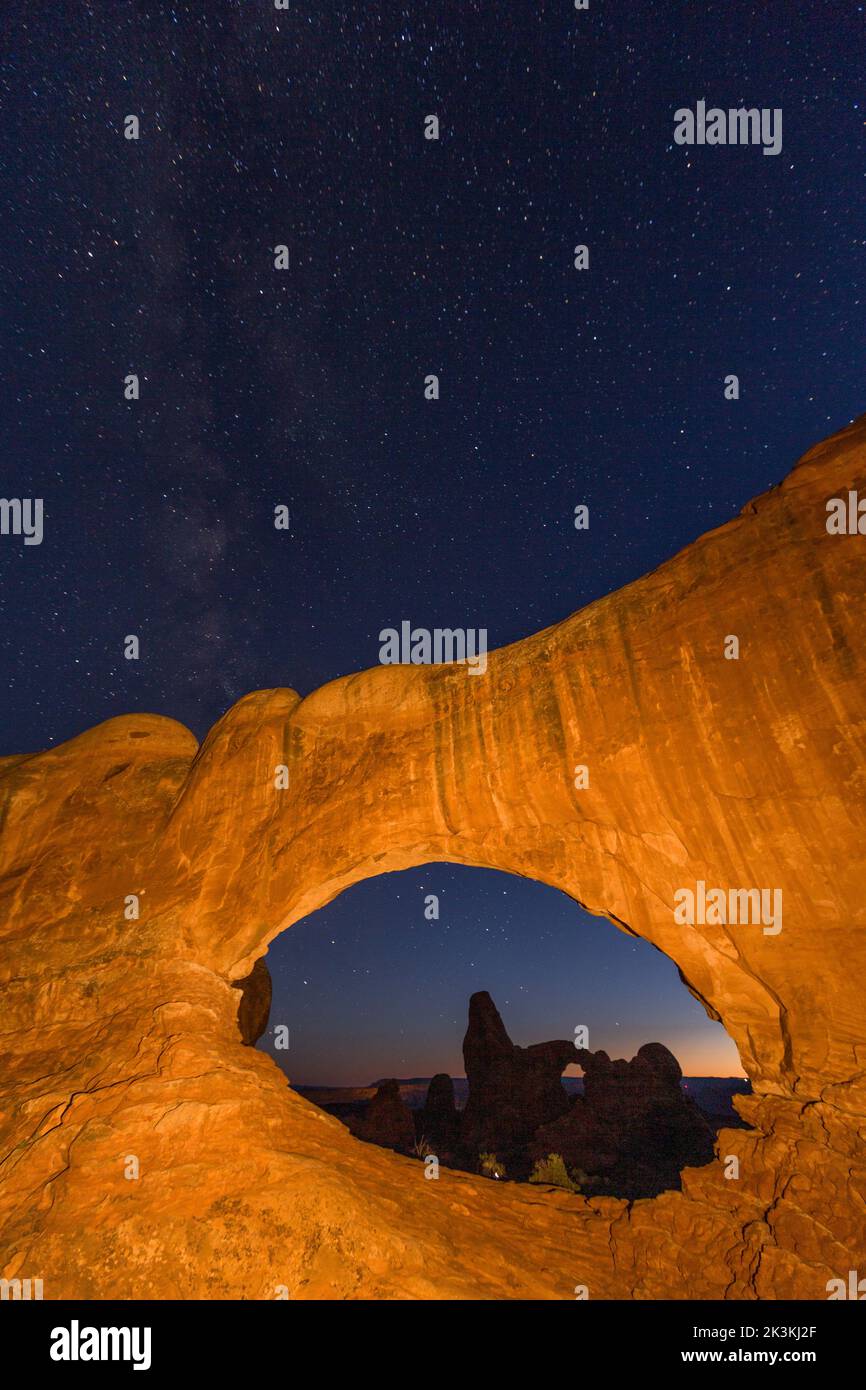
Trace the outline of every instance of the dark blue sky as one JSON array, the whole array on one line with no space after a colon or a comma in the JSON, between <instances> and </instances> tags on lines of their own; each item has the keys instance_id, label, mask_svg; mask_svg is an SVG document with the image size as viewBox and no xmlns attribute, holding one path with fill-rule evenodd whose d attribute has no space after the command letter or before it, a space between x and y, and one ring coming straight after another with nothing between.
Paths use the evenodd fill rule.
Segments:
<instances>
[{"instance_id":1,"label":"dark blue sky","mask_svg":"<svg viewBox=\"0 0 866 1390\"><path fill-rule=\"evenodd\" d=\"M863 4L766 2L616 4L597 0L583 13L564 0L504 7L468 0L405 4L294 3L286 14L265 0L211 4L124 0L59 8L7 0L2 23L0 190L8 215L1 247L2 496L44 498L46 535L40 547L0 536L3 680L0 754L45 748L121 711L148 710L177 717L200 735L247 690L289 684L304 695L328 679L375 664L384 626L487 627L491 648L519 639L646 572L783 476L804 449L863 411ZM783 152L674 144L674 110L699 102L783 109ZM373 885L366 910L382 939L367 961L382 974L405 927L405 907ZM537 963L532 931L516 929L510 979L472 979L454 955L462 997L478 984L514 996ZM576 930L589 969L612 929ZM558 933L547 897L525 904ZM141 400L122 399L126 373L140 374ZM273 509L290 505L291 532L274 531ZM526 1036L550 1035L542 1002ZM426 374L440 375L441 399L424 401ZM140 636L141 659L123 660L123 638ZM573 530L576 504L590 506L590 530ZM289 271L272 268L276 243L290 247ZM573 269L575 244L590 246L590 269ZM440 141L423 140L426 115L440 117ZM724 400L726 374L740 376L741 399ZM128 113L142 122L137 143L121 136Z\"/></svg>"},{"instance_id":2,"label":"dark blue sky","mask_svg":"<svg viewBox=\"0 0 866 1390\"><path fill-rule=\"evenodd\" d=\"M466 1030L469 994L484 988L492 994L513 1040L521 1045L574 1036L575 1025L589 1026L589 1048L630 1058L645 1041L663 1041L690 1075L743 1075L736 1048L722 1026L711 1021L681 983L675 965L649 943L622 933L606 920L590 915L557 889L496 871L445 864L433 864L361 882L277 939L266 957L275 985L270 1027L288 1026L290 1046L276 1056L292 1081L323 1084L365 1084L386 1076L424 1076L440 1070L463 1076L462 1041ZM431 893L439 896L439 921L424 919L425 898ZM259 1046L273 1052L271 1030Z\"/></svg>"}]
</instances>

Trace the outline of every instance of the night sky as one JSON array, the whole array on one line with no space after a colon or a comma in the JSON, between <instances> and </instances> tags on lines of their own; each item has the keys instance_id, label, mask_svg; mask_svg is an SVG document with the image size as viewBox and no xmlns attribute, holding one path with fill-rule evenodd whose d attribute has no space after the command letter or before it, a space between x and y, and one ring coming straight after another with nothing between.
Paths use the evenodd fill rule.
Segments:
<instances>
[{"instance_id":1,"label":"night sky","mask_svg":"<svg viewBox=\"0 0 866 1390\"><path fill-rule=\"evenodd\" d=\"M3 395L0 495L44 498L44 543L0 535L1 755L49 747L112 715L143 709L176 717L200 735L247 690L287 685L305 695L329 679L376 664L383 627L487 627L490 649L517 640L643 574L782 477L803 450L863 412L863 4L639 3L476 3L354 4L216 0L55 5L5 0L2 34L0 349ZM271 948L276 1017L292 1026L297 1078L336 1082L459 1067L468 993L489 987L520 1043L570 1034L591 996L598 1028L590 1045L629 1049L651 1036L670 1042L689 1072L737 1072L736 1052L684 990L671 963L543 887L488 872L435 866L359 885ZM783 152L674 144L674 110L698 103L783 108ZM444 895L441 923L424 923L422 886ZM291 531L274 530L276 505L290 506ZM124 377L139 374L141 399L124 400ZM576 504L590 506L590 530L574 531ZM140 636L140 660L123 659L124 637ZM424 400L427 374L440 376L440 400ZM572 266L577 243L590 246L589 270ZM724 399L727 374L739 374L741 399ZM126 115L140 117L140 140L123 138ZM275 245L289 246L289 270L274 269ZM440 118L440 140L423 138L428 114Z\"/></svg>"}]
</instances>

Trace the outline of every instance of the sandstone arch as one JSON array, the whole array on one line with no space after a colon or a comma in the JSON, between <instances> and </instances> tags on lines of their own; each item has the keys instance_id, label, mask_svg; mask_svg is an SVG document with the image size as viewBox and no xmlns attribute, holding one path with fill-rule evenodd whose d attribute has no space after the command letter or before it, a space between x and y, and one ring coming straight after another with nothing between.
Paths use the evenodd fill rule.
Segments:
<instances>
[{"instance_id":1,"label":"sandstone arch","mask_svg":"<svg viewBox=\"0 0 866 1390\"><path fill-rule=\"evenodd\" d=\"M116 718L49 752L0 760L4 1074L9 1078L0 1145L0 1272L44 1277L47 1296L269 1296L282 1283L296 1296L570 1296L575 1282L589 1283L592 1296L825 1296L825 1282L864 1262L864 1005L866 691L863 684L864 537L827 535L825 501L866 485L866 418L809 452L783 482L648 576L539 634L492 654L483 678L457 667L379 668L334 682L302 701L292 690L255 692L232 707L201 746L174 721L146 715ZM285 1089L273 1063L238 1044L233 989L275 935L361 877L432 860L484 865L543 879L662 948L736 1041L756 1094L741 1106L756 1130L722 1134L722 1151L740 1157L741 1179L725 1181L720 1163L686 1173L683 1192L645 1203L535 1199L458 1175L426 1185L416 1164L367 1149ZM769 938L757 926L677 928L672 916L673 893L699 879L715 886L782 888L784 930ZM741 660L723 660L724 637L739 635ZM290 790L274 792L274 766L289 765ZM590 765L590 788L574 790L574 764ZM139 893L141 918L124 921L123 901ZM125 1179L121 1160L137 1155L142 1177Z\"/></svg>"}]
</instances>

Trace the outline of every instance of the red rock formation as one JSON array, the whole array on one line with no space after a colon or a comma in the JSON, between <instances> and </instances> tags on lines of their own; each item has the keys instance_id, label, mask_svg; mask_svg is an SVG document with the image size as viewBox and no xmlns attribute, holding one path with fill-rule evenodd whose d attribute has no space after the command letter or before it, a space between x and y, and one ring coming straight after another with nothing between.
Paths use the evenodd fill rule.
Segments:
<instances>
[{"instance_id":1,"label":"red rock formation","mask_svg":"<svg viewBox=\"0 0 866 1390\"><path fill-rule=\"evenodd\" d=\"M604 1051L579 1050L577 1055L584 1072L584 1094L574 1099L565 1115L537 1130L532 1147L532 1158L543 1159L551 1153L559 1153L569 1169L577 1168L599 1180L591 1189L633 1199L679 1187L681 1169L689 1165L700 1166L713 1158L714 1134L699 1110L681 1089L682 1070L672 1052L657 1042L643 1045L631 1061L612 1061Z\"/></svg>"},{"instance_id":2,"label":"red rock formation","mask_svg":"<svg viewBox=\"0 0 866 1390\"><path fill-rule=\"evenodd\" d=\"M432 1077L428 1089L425 1104L416 1121L416 1130L419 1141L423 1139L428 1152L434 1154L442 1161L449 1161L454 1154L458 1143L459 1116L456 1108L453 1081L449 1074L439 1073Z\"/></svg>"},{"instance_id":3,"label":"red rock formation","mask_svg":"<svg viewBox=\"0 0 866 1390\"><path fill-rule=\"evenodd\" d=\"M567 1065L579 1059L572 1040L554 1041L523 1048L513 1044L491 997L485 990L470 997L468 1029L462 1046L470 1094L460 1124L460 1147L471 1160L483 1152L493 1153L506 1161L527 1144L539 1127L550 1123L569 1109L569 1100L560 1080Z\"/></svg>"},{"instance_id":4,"label":"red rock formation","mask_svg":"<svg viewBox=\"0 0 866 1390\"><path fill-rule=\"evenodd\" d=\"M406 1152L412 1151L415 1146L415 1126L412 1113L402 1100L398 1080L390 1079L381 1083L360 1117L347 1116L345 1123L352 1133L366 1142Z\"/></svg>"},{"instance_id":5,"label":"red rock formation","mask_svg":"<svg viewBox=\"0 0 866 1390\"><path fill-rule=\"evenodd\" d=\"M576 1281L602 1297L826 1297L826 1282L863 1265L866 1168L866 863L866 537L827 534L827 500L866 490L866 420L809 451L784 481L643 579L525 640L491 654L483 677L459 667L382 667L334 682L303 700L290 690L258 691L232 707L198 750L192 734L171 720L143 714L116 718L52 750L0 760L0 922L4 1099L0 1121L0 1275L45 1278L45 1297L271 1297L280 1285L296 1297L572 1297ZM635 1204L545 1194L447 1172L427 1182L420 1164L357 1142L339 1123L289 1091L274 1061L239 1041L235 989L278 934L360 878L436 860L490 866L546 881L664 951L737 1044L755 1094L736 1103L754 1129L720 1131L715 1163L685 1172L682 1191ZM781 889L785 908L781 934L714 921L689 927L674 921L674 894L696 885ZM289 765L290 790L275 790L274 767ZM739 636L740 660L723 659L727 635ZM574 765L589 766L589 787L575 788ZM124 915L130 894L141 902L137 921Z\"/></svg>"}]
</instances>

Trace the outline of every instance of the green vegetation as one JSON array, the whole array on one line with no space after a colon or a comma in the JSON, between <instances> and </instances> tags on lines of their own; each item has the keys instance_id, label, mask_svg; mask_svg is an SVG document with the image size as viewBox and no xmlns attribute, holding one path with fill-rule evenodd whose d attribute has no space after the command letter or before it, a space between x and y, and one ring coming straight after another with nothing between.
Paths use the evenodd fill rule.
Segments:
<instances>
[{"instance_id":1,"label":"green vegetation","mask_svg":"<svg viewBox=\"0 0 866 1390\"><path fill-rule=\"evenodd\" d=\"M571 1174L567 1170L563 1159L560 1154L552 1153L544 1160L538 1159L529 1178L530 1183L555 1186L574 1193L579 1193L596 1181L580 1168L572 1169Z\"/></svg>"},{"instance_id":2,"label":"green vegetation","mask_svg":"<svg viewBox=\"0 0 866 1390\"><path fill-rule=\"evenodd\" d=\"M506 1174L505 1164L501 1162L494 1153L488 1152L483 1152L479 1154L479 1172L483 1175L495 1179L505 1178Z\"/></svg>"}]
</instances>

